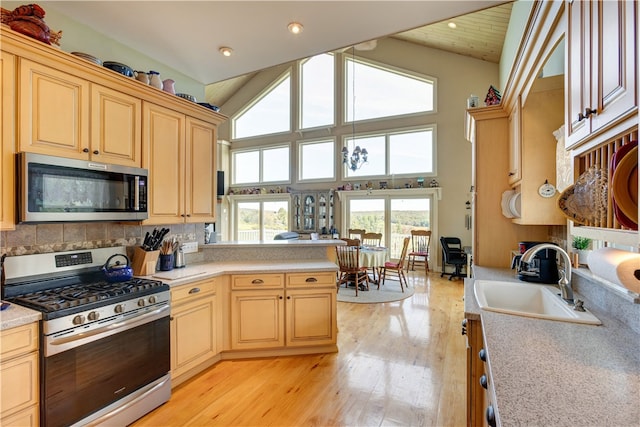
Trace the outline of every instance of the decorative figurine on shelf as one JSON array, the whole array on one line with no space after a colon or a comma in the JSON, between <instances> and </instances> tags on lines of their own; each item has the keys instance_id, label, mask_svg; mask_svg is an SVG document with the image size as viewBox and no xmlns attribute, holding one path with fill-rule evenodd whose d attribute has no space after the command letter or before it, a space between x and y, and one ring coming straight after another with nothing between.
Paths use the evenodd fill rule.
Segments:
<instances>
[{"instance_id":1,"label":"decorative figurine on shelf","mask_svg":"<svg viewBox=\"0 0 640 427\"><path fill-rule=\"evenodd\" d=\"M424 186L424 178L422 177L418 177L416 180L417 184L419 188L423 188Z\"/></svg>"},{"instance_id":2,"label":"decorative figurine on shelf","mask_svg":"<svg viewBox=\"0 0 640 427\"><path fill-rule=\"evenodd\" d=\"M431 188L435 188L439 187L439 183L438 182L435 178L431 180L429 186Z\"/></svg>"},{"instance_id":3,"label":"decorative figurine on shelf","mask_svg":"<svg viewBox=\"0 0 640 427\"><path fill-rule=\"evenodd\" d=\"M52 33L44 21L45 11L37 4L21 5L12 11L1 8L1 22L8 25L11 29L15 31L47 44L54 44L59 45L59 41L62 35L62 31Z\"/></svg>"},{"instance_id":4,"label":"decorative figurine on shelf","mask_svg":"<svg viewBox=\"0 0 640 427\"><path fill-rule=\"evenodd\" d=\"M501 95L499 91L494 87L491 85L489 89L486 97L484 101L486 106L499 105L501 101Z\"/></svg>"}]
</instances>

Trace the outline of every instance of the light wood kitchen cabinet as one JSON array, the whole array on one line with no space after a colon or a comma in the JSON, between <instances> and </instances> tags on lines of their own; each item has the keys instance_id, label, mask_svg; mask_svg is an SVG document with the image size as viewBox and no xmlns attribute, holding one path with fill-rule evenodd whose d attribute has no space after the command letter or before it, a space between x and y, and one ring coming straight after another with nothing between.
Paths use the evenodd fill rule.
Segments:
<instances>
[{"instance_id":1,"label":"light wood kitchen cabinet","mask_svg":"<svg viewBox=\"0 0 640 427\"><path fill-rule=\"evenodd\" d=\"M1 179L0 188L0 230L10 230L15 229L15 166L16 136L16 113L15 109L16 95L15 87L16 67L16 56L5 52L1 52L0 61L0 80L1 84L0 91L0 117L2 124L0 147L0 175Z\"/></svg>"},{"instance_id":2,"label":"light wood kitchen cabinet","mask_svg":"<svg viewBox=\"0 0 640 427\"><path fill-rule=\"evenodd\" d=\"M26 59L20 59L19 85L20 91L19 107L21 128L19 145L20 151L30 152L70 158L139 167L141 163L141 101L137 98L90 82L71 73L73 69L67 69L62 65L57 65L55 69Z\"/></svg>"},{"instance_id":3,"label":"light wood kitchen cabinet","mask_svg":"<svg viewBox=\"0 0 640 427\"><path fill-rule=\"evenodd\" d=\"M311 272L307 273L291 273L286 276L286 346L324 345L335 344L337 331L337 309L335 279L335 272Z\"/></svg>"},{"instance_id":4,"label":"light wood kitchen cabinet","mask_svg":"<svg viewBox=\"0 0 640 427\"><path fill-rule=\"evenodd\" d=\"M142 121L142 103L140 99L97 84L91 84L91 137L90 158L97 161L134 167L141 167Z\"/></svg>"},{"instance_id":5,"label":"light wood kitchen cabinet","mask_svg":"<svg viewBox=\"0 0 640 427\"><path fill-rule=\"evenodd\" d=\"M217 316L216 309L217 297L216 293L217 279L209 279L171 288L171 375L175 386L179 381L179 377L202 364L208 362L217 355Z\"/></svg>"},{"instance_id":6,"label":"light wood kitchen cabinet","mask_svg":"<svg viewBox=\"0 0 640 427\"><path fill-rule=\"evenodd\" d=\"M521 209L519 218L513 218L514 223L525 225L566 225L566 220L561 211L557 206L558 195L557 191L552 197L543 197L539 192L540 187L547 182L556 185L556 151L557 141L553 134L563 124L564 100L564 76L560 75L546 78L537 78L521 107L520 116L520 146L522 161L520 168L520 179L515 186L516 191L521 193L520 201Z\"/></svg>"},{"instance_id":7,"label":"light wood kitchen cabinet","mask_svg":"<svg viewBox=\"0 0 640 427\"><path fill-rule=\"evenodd\" d=\"M20 151L30 152L85 160L89 156L90 84L86 79L74 76L62 64L54 68L25 59L20 59L19 72L19 95L20 134L19 147Z\"/></svg>"},{"instance_id":8,"label":"light wood kitchen cabinet","mask_svg":"<svg viewBox=\"0 0 640 427\"><path fill-rule=\"evenodd\" d=\"M535 225L518 225L502 214L501 205L502 193L510 188L508 181L509 161L509 130L508 115L500 106L467 109L467 138L472 144L472 184L473 188L472 203L473 232L472 237L472 251L474 264L489 267L509 268L511 261L511 251L516 249L519 241L546 241L548 237L548 227ZM494 237L501 236L500 240Z\"/></svg>"},{"instance_id":9,"label":"light wood kitchen cabinet","mask_svg":"<svg viewBox=\"0 0 640 427\"><path fill-rule=\"evenodd\" d=\"M231 279L231 349L236 350L263 349L281 347L285 346L285 333L284 274L253 274L249 275L234 275Z\"/></svg>"},{"instance_id":10,"label":"light wood kitchen cabinet","mask_svg":"<svg viewBox=\"0 0 640 427\"><path fill-rule=\"evenodd\" d=\"M306 272L300 273L280 274L245 275L236 275L232 277L231 330L231 347L235 350L250 350L284 347L295 347L329 345L335 345L337 328L335 276L334 272Z\"/></svg>"},{"instance_id":11,"label":"light wood kitchen cabinet","mask_svg":"<svg viewBox=\"0 0 640 427\"><path fill-rule=\"evenodd\" d=\"M0 340L2 344L0 352L0 425L20 425L37 426L39 422L38 411L39 396L38 341L38 323L33 323L9 329L0 332Z\"/></svg>"},{"instance_id":12,"label":"light wood kitchen cabinet","mask_svg":"<svg viewBox=\"0 0 640 427\"><path fill-rule=\"evenodd\" d=\"M566 125L567 129L566 148L574 148L610 130L611 135L617 133L615 126L619 124L626 128L625 121L637 119L638 100L637 87L637 54L636 1L584 1L572 0L567 3L568 26L567 31L567 44L568 60L566 74L567 89L566 96Z\"/></svg>"},{"instance_id":13,"label":"light wood kitchen cabinet","mask_svg":"<svg viewBox=\"0 0 640 427\"><path fill-rule=\"evenodd\" d=\"M149 219L144 222L150 224L192 223L215 222L216 186L216 176L217 124L212 124L152 103L143 103L144 126L143 131L143 143L145 155L143 161L143 167L149 169Z\"/></svg>"}]
</instances>

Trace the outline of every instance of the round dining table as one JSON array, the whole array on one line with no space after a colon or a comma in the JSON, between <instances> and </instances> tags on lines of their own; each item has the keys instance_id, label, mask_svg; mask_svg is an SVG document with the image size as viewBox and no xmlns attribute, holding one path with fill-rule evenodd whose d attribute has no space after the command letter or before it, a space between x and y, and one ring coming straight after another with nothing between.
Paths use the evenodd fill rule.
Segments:
<instances>
[{"instance_id":1,"label":"round dining table","mask_svg":"<svg viewBox=\"0 0 640 427\"><path fill-rule=\"evenodd\" d=\"M381 247L362 247L359 252L359 263L361 267L371 268L373 271L373 278L374 283L377 283L380 277L380 270L389 259L389 252L387 248Z\"/></svg>"}]
</instances>

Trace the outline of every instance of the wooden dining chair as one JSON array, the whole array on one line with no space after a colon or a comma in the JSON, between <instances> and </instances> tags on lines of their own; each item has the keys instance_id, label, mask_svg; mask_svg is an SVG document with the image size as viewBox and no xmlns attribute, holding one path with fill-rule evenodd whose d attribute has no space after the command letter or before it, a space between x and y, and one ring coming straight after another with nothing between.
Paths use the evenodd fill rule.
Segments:
<instances>
[{"instance_id":1,"label":"wooden dining chair","mask_svg":"<svg viewBox=\"0 0 640 427\"><path fill-rule=\"evenodd\" d=\"M367 232L363 229L348 229L348 234L349 238L354 239L362 239L362 235L366 233Z\"/></svg>"},{"instance_id":2,"label":"wooden dining chair","mask_svg":"<svg viewBox=\"0 0 640 427\"><path fill-rule=\"evenodd\" d=\"M408 255L407 269L415 270L415 265L424 264L425 269L425 273L429 273L429 266L428 262L429 254L429 247L431 236L431 230L411 230L411 244L412 242L411 250Z\"/></svg>"},{"instance_id":3,"label":"wooden dining chair","mask_svg":"<svg viewBox=\"0 0 640 427\"><path fill-rule=\"evenodd\" d=\"M381 245L382 235L382 233L378 233L370 232L368 233L364 233L361 238L363 246L378 247Z\"/></svg>"},{"instance_id":4,"label":"wooden dining chair","mask_svg":"<svg viewBox=\"0 0 640 427\"><path fill-rule=\"evenodd\" d=\"M366 272L366 268L360 267L359 256L359 246L336 246L336 255L339 267L339 278L338 278L336 291L339 291L340 285L344 284L348 287L348 282L355 282L355 295L358 296L358 290L361 283L366 283L366 290L369 290L369 282L368 275Z\"/></svg>"},{"instance_id":5,"label":"wooden dining chair","mask_svg":"<svg viewBox=\"0 0 640 427\"><path fill-rule=\"evenodd\" d=\"M390 262L386 262L381 270L381 278L380 282L384 283L387 273L397 276L400 283L401 289L403 293L405 287L409 286L404 272L404 267L405 259L407 255L410 239L409 237L405 237L403 241L403 245L400 257L398 263ZM378 284L378 290L380 285ZM403 286L404 281L404 287Z\"/></svg>"},{"instance_id":6,"label":"wooden dining chair","mask_svg":"<svg viewBox=\"0 0 640 427\"><path fill-rule=\"evenodd\" d=\"M345 246L357 246L359 247L361 243L359 239L343 238L341 238L339 239L345 241L347 245Z\"/></svg>"}]
</instances>

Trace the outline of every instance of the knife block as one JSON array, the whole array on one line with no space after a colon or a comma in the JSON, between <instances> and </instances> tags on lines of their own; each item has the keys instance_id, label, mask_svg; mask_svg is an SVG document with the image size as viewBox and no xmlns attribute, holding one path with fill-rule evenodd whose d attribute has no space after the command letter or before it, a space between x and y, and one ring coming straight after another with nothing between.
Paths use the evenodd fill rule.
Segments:
<instances>
[{"instance_id":1,"label":"knife block","mask_svg":"<svg viewBox=\"0 0 640 427\"><path fill-rule=\"evenodd\" d=\"M132 266L134 276L144 276L154 274L156 270L156 264L159 256L160 250L150 251L146 251L139 247L136 247L134 251Z\"/></svg>"}]
</instances>

